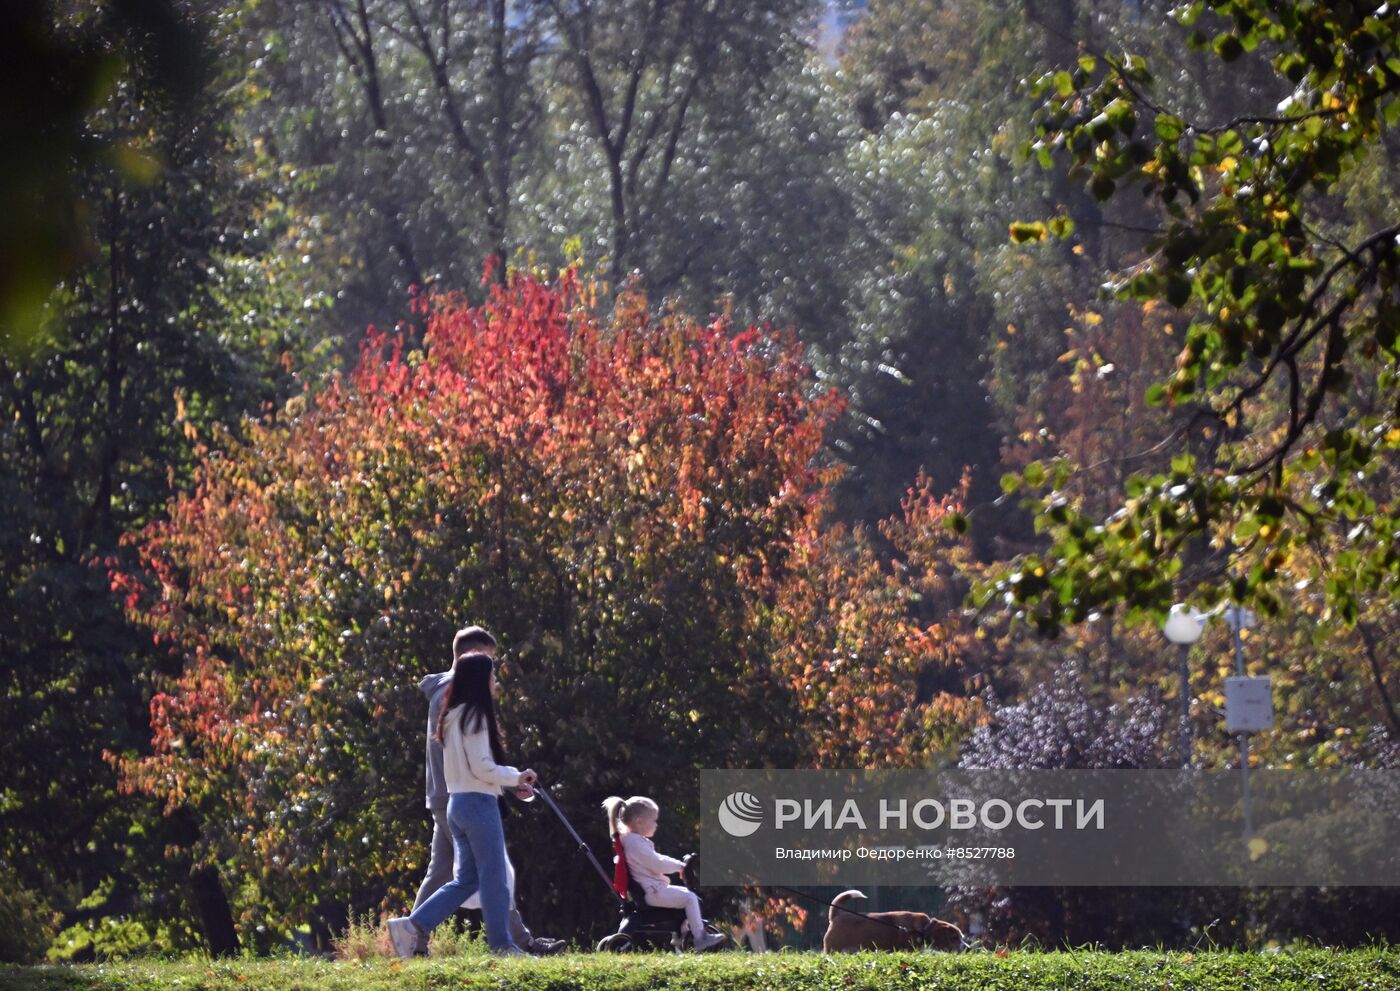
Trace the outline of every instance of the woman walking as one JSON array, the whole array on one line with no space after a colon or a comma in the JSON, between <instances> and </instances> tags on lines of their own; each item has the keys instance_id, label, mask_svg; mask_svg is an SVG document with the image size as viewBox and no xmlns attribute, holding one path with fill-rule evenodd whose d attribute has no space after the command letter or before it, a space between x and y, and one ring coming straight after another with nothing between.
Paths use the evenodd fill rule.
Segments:
<instances>
[{"instance_id":1,"label":"woman walking","mask_svg":"<svg viewBox=\"0 0 1400 991\"><path fill-rule=\"evenodd\" d=\"M395 952L401 957L410 957L421 940L479 890L488 945L493 952L508 955L528 955L511 940L508 922L509 902L505 847L498 800L505 788L531 787L538 778L532 768L521 771L504 763L494 702L498 687L493 659L485 653L469 653L457 658L435 731L442 744L444 773L448 794L447 817L455 852L455 876L407 916L388 920L387 927Z\"/></svg>"}]
</instances>

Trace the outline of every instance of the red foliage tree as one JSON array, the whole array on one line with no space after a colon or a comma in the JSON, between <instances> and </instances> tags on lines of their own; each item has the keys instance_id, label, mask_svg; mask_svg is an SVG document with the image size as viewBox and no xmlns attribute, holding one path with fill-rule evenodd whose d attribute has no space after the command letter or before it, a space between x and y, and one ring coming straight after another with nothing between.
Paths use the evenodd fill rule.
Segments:
<instances>
[{"instance_id":1,"label":"red foliage tree","mask_svg":"<svg viewBox=\"0 0 1400 991\"><path fill-rule=\"evenodd\" d=\"M133 540L142 568L112 575L131 612L170 648L172 665L151 705L152 753L120 756L126 784L202 810L214 856L243 878L242 923L279 929L306 921L324 938L347 914L403 897L423 856L420 676L447 667L452 630L468 618L486 622L504 641L502 709L509 753L529 761L581 817L609 791L654 793L683 833L695 826L693 770L704 766L907 761L922 753L927 725L912 680L939 640L935 626L905 623L902 578L885 574L841 532L822 528L836 469L821 465L823 433L842 403L833 392L815 394L798 343L790 336L650 312L644 296L625 292L604 318L594 285L567 271L553 285L517 273L478 308L451 294L423 301L424 350L404 355L401 337L372 332L354 372L206 453L193 489ZM521 899L552 901L559 925L603 914L570 884L571 858L522 878ZM554 825L532 817L510 829L538 850ZM816 657L855 644L857 661L844 670ZM833 749L822 743L835 726L860 745ZM911 508L934 503L925 491L911 497Z\"/></svg>"}]
</instances>

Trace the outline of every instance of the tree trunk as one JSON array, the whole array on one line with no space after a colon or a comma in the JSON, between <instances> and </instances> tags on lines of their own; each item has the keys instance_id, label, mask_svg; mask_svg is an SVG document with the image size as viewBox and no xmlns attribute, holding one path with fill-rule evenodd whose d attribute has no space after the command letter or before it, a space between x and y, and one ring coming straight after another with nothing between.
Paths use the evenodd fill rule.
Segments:
<instances>
[{"instance_id":1,"label":"tree trunk","mask_svg":"<svg viewBox=\"0 0 1400 991\"><path fill-rule=\"evenodd\" d=\"M229 904L216 869L208 864L192 868L189 876L194 902L200 917L202 929L211 954L216 957L227 957L238 953L240 945Z\"/></svg>"},{"instance_id":2,"label":"tree trunk","mask_svg":"<svg viewBox=\"0 0 1400 991\"><path fill-rule=\"evenodd\" d=\"M211 864L196 864L189 872L192 899L200 918L201 928L212 956L225 957L238 953L240 944L229 904L217 871ZM182 806L169 815L168 822L173 844L192 853L198 842L200 831L198 816L190 806Z\"/></svg>"}]
</instances>

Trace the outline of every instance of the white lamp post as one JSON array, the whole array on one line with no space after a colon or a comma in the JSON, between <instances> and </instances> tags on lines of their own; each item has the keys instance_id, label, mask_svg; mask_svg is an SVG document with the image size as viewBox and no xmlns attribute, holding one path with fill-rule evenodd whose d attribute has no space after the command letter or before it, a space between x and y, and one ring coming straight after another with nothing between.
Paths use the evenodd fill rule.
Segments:
<instances>
[{"instance_id":1,"label":"white lamp post","mask_svg":"<svg viewBox=\"0 0 1400 991\"><path fill-rule=\"evenodd\" d=\"M1190 645L1201 637L1207 621L1218 612L1222 615L1232 632L1236 677L1227 681L1227 727L1237 733L1240 754L1245 840L1247 844L1252 834L1252 817L1248 773L1249 755L1248 732L1269 727L1271 721L1268 678L1246 678L1243 656L1241 631L1256 626L1257 618L1253 611L1234 605L1219 607L1209 613L1201 613L1186 605L1173 605L1162 628L1167 639L1181 647L1180 692L1182 703L1180 746L1182 768L1190 766L1191 738L1189 720L1189 672L1188 661Z\"/></svg>"},{"instance_id":2,"label":"white lamp post","mask_svg":"<svg viewBox=\"0 0 1400 991\"><path fill-rule=\"evenodd\" d=\"M1189 683L1189 649L1203 634L1207 617L1189 606L1178 604L1172 607L1163 627L1163 632L1167 639L1180 647L1179 692L1181 711L1179 730L1179 748L1181 767L1190 767L1191 753L1191 733L1189 715L1190 696Z\"/></svg>"}]
</instances>

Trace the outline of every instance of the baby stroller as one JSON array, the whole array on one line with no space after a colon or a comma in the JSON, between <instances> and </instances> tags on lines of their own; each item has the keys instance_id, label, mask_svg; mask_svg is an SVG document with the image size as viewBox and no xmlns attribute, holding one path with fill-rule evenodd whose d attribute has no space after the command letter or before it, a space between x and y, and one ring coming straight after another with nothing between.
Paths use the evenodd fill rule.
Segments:
<instances>
[{"instance_id":1,"label":"baby stroller","mask_svg":"<svg viewBox=\"0 0 1400 991\"><path fill-rule=\"evenodd\" d=\"M596 951L626 952L637 950L670 949L678 952L694 943L687 923L684 909L655 907L645 903L643 889L627 874L625 857L614 879L610 879L591 849L582 839L543 786L536 781L534 790L559 818L600 876L618 904L621 915L618 931L599 940ZM694 855L689 853L683 860L686 865L681 875L687 888L695 891L696 879L693 865ZM723 949L733 945L725 934L708 920L704 920L705 930L726 936L726 940L712 949ZM625 877L625 895L614 886L615 881Z\"/></svg>"}]
</instances>

